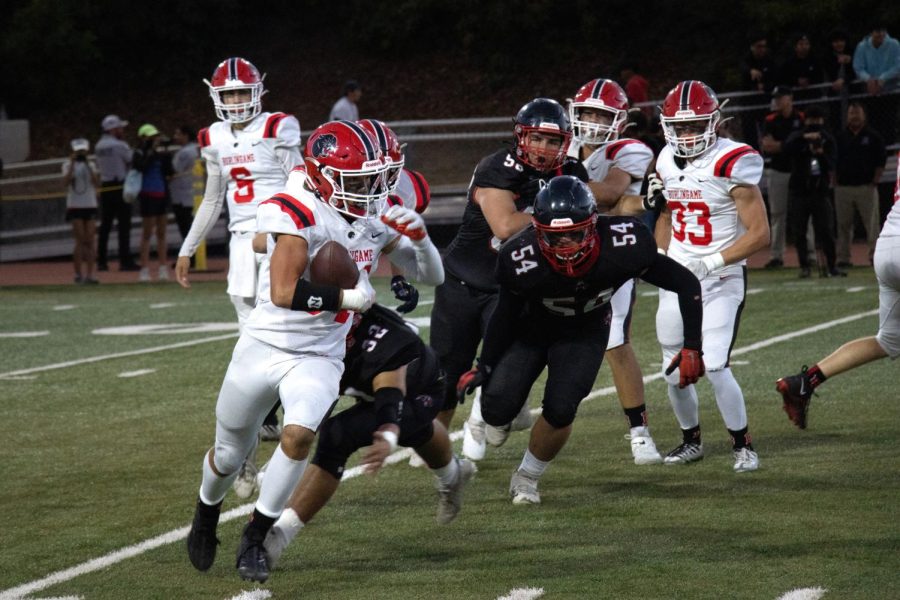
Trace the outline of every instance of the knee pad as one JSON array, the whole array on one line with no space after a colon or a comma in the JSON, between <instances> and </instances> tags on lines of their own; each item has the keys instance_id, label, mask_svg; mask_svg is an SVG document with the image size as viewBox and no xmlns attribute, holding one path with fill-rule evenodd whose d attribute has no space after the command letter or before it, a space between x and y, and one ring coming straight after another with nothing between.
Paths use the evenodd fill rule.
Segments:
<instances>
[{"instance_id":1,"label":"knee pad","mask_svg":"<svg viewBox=\"0 0 900 600\"><path fill-rule=\"evenodd\" d=\"M542 413L544 420L554 428L561 429L570 425L573 423L577 412L577 404L570 406L560 407L545 404Z\"/></svg>"},{"instance_id":2,"label":"knee pad","mask_svg":"<svg viewBox=\"0 0 900 600\"><path fill-rule=\"evenodd\" d=\"M488 424L495 427L500 427L510 423L517 414L521 408L521 404L516 403L504 402L502 396L491 394L482 388L481 405L481 411L483 420Z\"/></svg>"},{"instance_id":3,"label":"knee pad","mask_svg":"<svg viewBox=\"0 0 900 600\"><path fill-rule=\"evenodd\" d=\"M216 469L221 475L229 475L238 471L242 465L251 447L244 449L232 443L227 443L219 441L215 446L213 461Z\"/></svg>"},{"instance_id":4,"label":"knee pad","mask_svg":"<svg viewBox=\"0 0 900 600\"><path fill-rule=\"evenodd\" d=\"M335 421L326 421L321 428L315 454L311 462L335 477L340 478L349 457L357 448L346 447L353 445L343 431L342 423Z\"/></svg>"}]
</instances>

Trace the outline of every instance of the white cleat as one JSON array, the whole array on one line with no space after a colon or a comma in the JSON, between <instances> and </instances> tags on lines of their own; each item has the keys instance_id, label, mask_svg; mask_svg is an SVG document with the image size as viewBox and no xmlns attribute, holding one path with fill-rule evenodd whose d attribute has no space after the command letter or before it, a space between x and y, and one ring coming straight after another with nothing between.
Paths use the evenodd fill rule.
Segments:
<instances>
[{"instance_id":1,"label":"white cleat","mask_svg":"<svg viewBox=\"0 0 900 600\"><path fill-rule=\"evenodd\" d=\"M656 446L650 434L648 427L644 426L630 428L630 433L625 436L630 439L631 449L635 464L640 465L661 464L663 459Z\"/></svg>"},{"instance_id":2,"label":"white cleat","mask_svg":"<svg viewBox=\"0 0 900 600\"><path fill-rule=\"evenodd\" d=\"M527 430L531 428L534 422L534 418L528 405L527 401L511 423L510 431L518 431Z\"/></svg>"},{"instance_id":3,"label":"white cleat","mask_svg":"<svg viewBox=\"0 0 900 600\"><path fill-rule=\"evenodd\" d=\"M733 469L737 473L756 471L759 467L759 461L758 454L749 448L745 447L734 451L734 457L735 461Z\"/></svg>"},{"instance_id":4,"label":"white cleat","mask_svg":"<svg viewBox=\"0 0 900 600\"><path fill-rule=\"evenodd\" d=\"M540 495L538 491L538 480L530 477L526 475L517 469L513 474L511 478L509 490L513 505L540 504Z\"/></svg>"},{"instance_id":5,"label":"white cleat","mask_svg":"<svg viewBox=\"0 0 900 600\"><path fill-rule=\"evenodd\" d=\"M456 481L449 486L445 487L441 485L439 481L436 481L436 486L438 491L439 497L436 519L439 524L447 524L453 521L457 516L461 508L462 504L463 489L474 476L477 471L476 465L469 460L454 457L453 460L457 461L458 465L458 471Z\"/></svg>"},{"instance_id":6,"label":"white cleat","mask_svg":"<svg viewBox=\"0 0 900 600\"><path fill-rule=\"evenodd\" d=\"M703 445L692 442L684 442L673 450L668 453L664 459L665 465L683 465L702 460L704 453Z\"/></svg>"},{"instance_id":7,"label":"white cleat","mask_svg":"<svg viewBox=\"0 0 900 600\"><path fill-rule=\"evenodd\" d=\"M234 481L232 486L237 496L242 499L248 499L257 491L258 487L257 481L258 473L257 467L249 459L244 461L237 477Z\"/></svg>"},{"instance_id":8,"label":"white cleat","mask_svg":"<svg viewBox=\"0 0 900 600\"><path fill-rule=\"evenodd\" d=\"M499 447L503 445L509 437L511 430L511 422L501 427L495 427L485 423L485 441L493 447Z\"/></svg>"},{"instance_id":9,"label":"white cleat","mask_svg":"<svg viewBox=\"0 0 900 600\"><path fill-rule=\"evenodd\" d=\"M267 555L267 561L269 569L273 570L279 561L282 554L291 541L284 530L276 523L268 532L263 544Z\"/></svg>"},{"instance_id":10,"label":"white cleat","mask_svg":"<svg viewBox=\"0 0 900 600\"><path fill-rule=\"evenodd\" d=\"M408 462L408 465L413 468L420 468L426 466L426 462L414 451L413 451Z\"/></svg>"},{"instance_id":11,"label":"white cleat","mask_svg":"<svg viewBox=\"0 0 900 600\"><path fill-rule=\"evenodd\" d=\"M474 461L478 461L483 459L486 451L485 432L485 423L482 419L480 401L481 389L479 386L476 391L469 417L464 424L464 435L462 448L462 452L464 456Z\"/></svg>"}]
</instances>

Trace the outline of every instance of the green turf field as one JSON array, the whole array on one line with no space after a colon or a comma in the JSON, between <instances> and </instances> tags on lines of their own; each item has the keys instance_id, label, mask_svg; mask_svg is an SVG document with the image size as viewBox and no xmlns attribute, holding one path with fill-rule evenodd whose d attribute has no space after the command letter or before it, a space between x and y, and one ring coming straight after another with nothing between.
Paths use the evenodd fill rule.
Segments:
<instances>
[{"instance_id":1,"label":"green turf field","mask_svg":"<svg viewBox=\"0 0 900 600\"><path fill-rule=\"evenodd\" d=\"M0 288L0 334L33 332L33 337L0 337L0 532L0 598L166 599L297 598L357 599L495 599L521 588L542 588L542 598L719 598L775 599L796 588L825 588L825 598L900 599L900 407L896 365L884 360L826 382L813 401L808 431L797 431L785 418L773 381L824 355L844 341L876 332L877 286L871 269L854 269L848 279L797 280L795 272L754 272L732 365L745 394L753 437L762 462L759 472L734 475L728 440L707 381L699 384L706 459L688 467L634 466L624 435L628 429L604 366L593 397L582 405L570 442L541 480L542 506L512 506L507 497L509 477L521 458L527 435L514 433L504 448L489 451L467 493L459 520L443 528L434 522L436 498L430 473L399 462L377 476L347 479L331 504L300 534L266 584L258 587L238 579L233 560L244 516L220 524L217 564L207 573L197 573L187 560L184 539L199 485L201 459L213 440L215 398L235 341L234 314L221 283L196 284L187 292L172 284ZM646 376L658 373L660 357L654 334L655 288L641 283L632 337ZM680 443L680 433L659 378L647 382L649 418L656 442L664 452ZM426 338L432 290L422 289L422 306L414 313ZM381 299L391 298L384 279L377 284ZM465 405L454 421L458 430L469 409ZM539 404L541 382L532 393L532 406ZM231 494L224 510L242 506Z\"/></svg>"}]
</instances>

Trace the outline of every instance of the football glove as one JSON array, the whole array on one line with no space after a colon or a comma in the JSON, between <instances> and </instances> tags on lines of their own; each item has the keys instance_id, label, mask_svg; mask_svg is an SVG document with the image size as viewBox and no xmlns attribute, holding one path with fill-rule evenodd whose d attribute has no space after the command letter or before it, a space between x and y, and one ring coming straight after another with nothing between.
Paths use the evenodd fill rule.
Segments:
<instances>
[{"instance_id":1,"label":"football glove","mask_svg":"<svg viewBox=\"0 0 900 600\"><path fill-rule=\"evenodd\" d=\"M476 367L471 369L462 375L459 379L456 386L458 403L463 404L465 400L465 396L474 392L476 388L487 384L491 373L491 367L484 365L479 362Z\"/></svg>"},{"instance_id":2,"label":"football glove","mask_svg":"<svg viewBox=\"0 0 900 600\"><path fill-rule=\"evenodd\" d=\"M642 202L645 211L652 211L658 214L665 210L667 203L666 199L663 193L664 185L661 179L654 174L648 176L648 181L647 190Z\"/></svg>"},{"instance_id":3,"label":"football glove","mask_svg":"<svg viewBox=\"0 0 900 600\"><path fill-rule=\"evenodd\" d=\"M381 217L381 221L401 234L408 237L415 242L423 240L427 236L427 232L423 218L416 212L400 205L395 205L388 209Z\"/></svg>"},{"instance_id":4,"label":"football glove","mask_svg":"<svg viewBox=\"0 0 900 600\"><path fill-rule=\"evenodd\" d=\"M700 280L706 277L709 273L718 269L724 266L725 262L722 253L717 253L704 257L700 260L694 261L690 261L684 266L689 270Z\"/></svg>"},{"instance_id":5,"label":"football glove","mask_svg":"<svg viewBox=\"0 0 900 600\"><path fill-rule=\"evenodd\" d=\"M405 279L404 275L396 275L391 279L390 288L394 294L396 299L404 302L395 310L402 314L408 313L412 311L416 308L419 298L419 293L417 289Z\"/></svg>"},{"instance_id":6,"label":"football glove","mask_svg":"<svg viewBox=\"0 0 900 600\"><path fill-rule=\"evenodd\" d=\"M679 388L684 388L697 382L705 373L705 366L702 357L702 351L684 348L683 347L670 363L665 372L667 376L674 372L678 367L680 377Z\"/></svg>"}]
</instances>

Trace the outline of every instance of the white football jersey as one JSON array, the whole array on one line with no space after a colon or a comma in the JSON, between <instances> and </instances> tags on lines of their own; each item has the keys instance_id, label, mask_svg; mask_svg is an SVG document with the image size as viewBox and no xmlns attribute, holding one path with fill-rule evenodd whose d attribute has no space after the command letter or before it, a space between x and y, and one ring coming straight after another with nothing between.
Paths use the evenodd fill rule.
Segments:
<instances>
[{"instance_id":1,"label":"white football jersey","mask_svg":"<svg viewBox=\"0 0 900 600\"><path fill-rule=\"evenodd\" d=\"M664 192L672 217L672 232L667 255L682 264L719 252L732 245L746 230L738 215L736 205L730 193L733 188L742 185L758 185L763 169L763 159L752 147L720 137L711 148L697 159L684 161L682 168L678 165L670 147L666 146L657 158L656 169L665 186ZM746 260L735 264L745 265Z\"/></svg>"},{"instance_id":2,"label":"white football jersey","mask_svg":"<svg viewBox=\"0 0 900 600\"><path fill-rule=\"evenodd\" d=\"M430 188L425 178L420 173L404 168L399 175L398 182L395 194L401 198L403 206L419 213L423 213L430 203Z\"/></svg>"},{"instance_id":3,"label":"white football jersey","mask_svg":"<svg viewBox=\"0 0 900 600\"><path fill-rule=\"evenodd\" d=\"M259 203L285 188L286 179L292 168L302 162L300 154L300 127L296 118L281 112L262 112L240 130L233 130L231 124L220 121L201 131L198 137L201 147L201 155L204 160L215 162L219 165L223 180L229 216L229 230L234 231L256 231L256 214Z\"/></svg>"},{"instance_id":4,"label":"white football jersey","mask_svg":"<svg viewBox=\"0 0 900 600\"><path fill-rule=\"evenodd\" d=\"M884 224L880 235L883 237L896 236L900 236L900 152L898 152L897 179L894 192L892 208L888 215Z\"/></svg>"},{"instance_id":5,"label":"white football jersey","mask_svg":"<svg viewBox=\"0 0 900 600\"><path fill-rule=\"evenodd\" d=\"M654 157L653 151L645 144L638 140L625 138L607 144L594 151L583 163L588 173L589 180L593 182L602 182L606 177L611 169L615 167L629 174L633 179L626 189L625 194L638 195L647 169Z\"/></svg>"},{"instance_id":6,"label":"white football jersey","mask_svg":"<svg viewBox=\"0 0 900 600\"><path fill-rule=\"evenodd\" d=\"M308 241L310 264L324 243L335 240L347 248L360 270L370 271L380 252L399 234L377 219L359 219L349 222L339 213L319 199L303 185L304 178L296 170L285 191L276 194L259 205L256 227L259 232L301 236ZM321 311L307 312L281 308L271 302L269 261L266 261L261 271L257 304L244 325L244 332L257 339L273 346L289 351L342 358L345 351L345 339L352 322L352 313L343 309L337 312ZM270 259L274 243L269 235L268 254ZM309 268L302 276L309 280Z\"/></svg>"}]
</instances>

